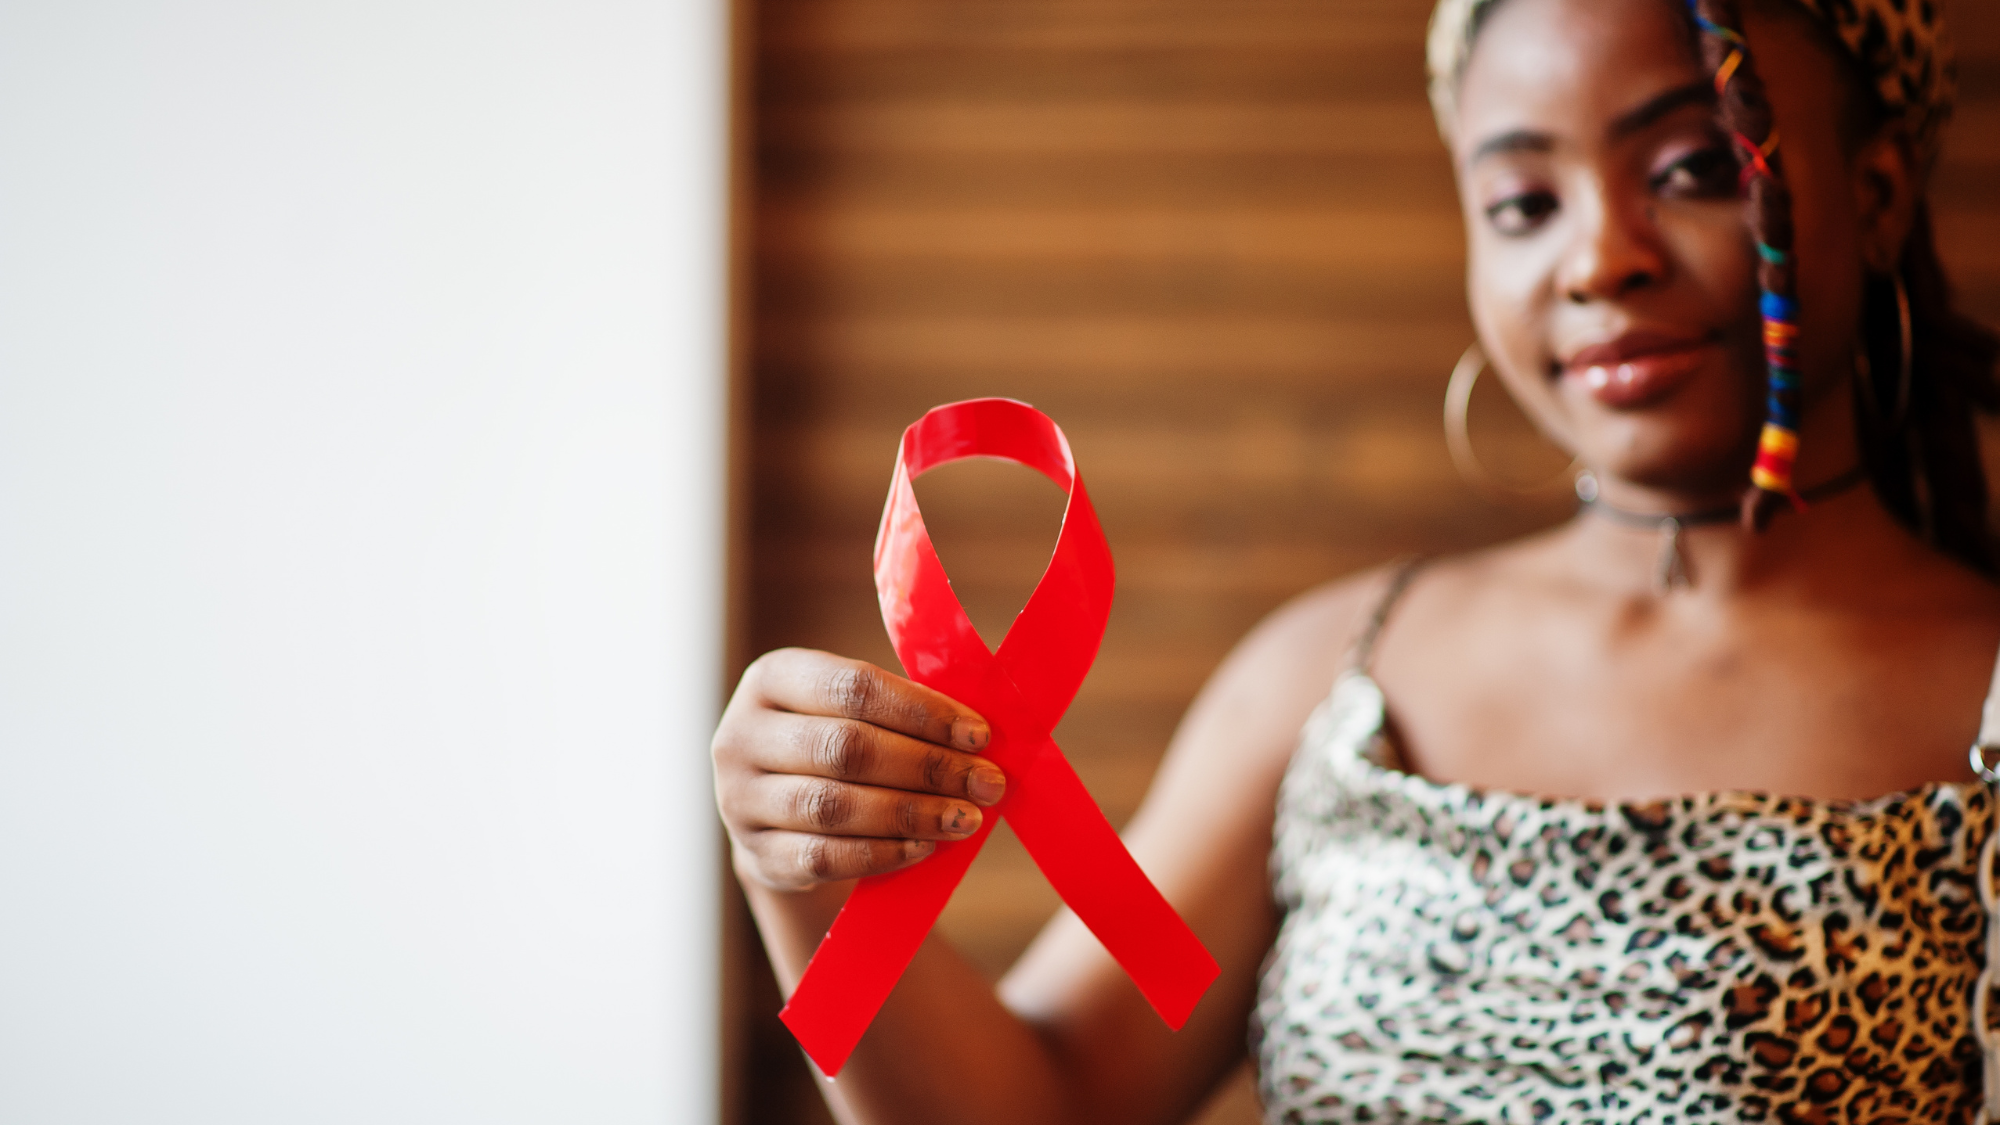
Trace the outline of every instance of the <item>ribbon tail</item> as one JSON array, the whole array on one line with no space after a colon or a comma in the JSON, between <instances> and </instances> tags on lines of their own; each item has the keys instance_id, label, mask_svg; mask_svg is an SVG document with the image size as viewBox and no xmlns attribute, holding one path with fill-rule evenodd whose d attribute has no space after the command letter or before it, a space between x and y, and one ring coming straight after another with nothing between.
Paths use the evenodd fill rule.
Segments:
<instances>
[{"instance_id":1,"label":"ribbon tail","mask_svg":"<svg viewBox=\"0 0 2000 1125\"><path fill-rule=\"evenodd\" d=\"M780 1017L816 1065L828 1077L836 1076L909 964L1000 817L990 812L978 830L965 840L941 844L929 859L898 872L861 879L815 952Z\"/></svg>"},{"instance_id":2,"label":"ribbon tail","mask_svg":"<svg viewBox=\"0 0 2000 1125\"><path fill-rule=\"evenodd\" d=\"M1220 972L1216 961L1138 865L1060 751L1050 742L1034 767L1032 781L1014 788L1008 821L1050 883L1132 979L1164 1023L1178 1031Z\"/></svg>"}]
</instances>

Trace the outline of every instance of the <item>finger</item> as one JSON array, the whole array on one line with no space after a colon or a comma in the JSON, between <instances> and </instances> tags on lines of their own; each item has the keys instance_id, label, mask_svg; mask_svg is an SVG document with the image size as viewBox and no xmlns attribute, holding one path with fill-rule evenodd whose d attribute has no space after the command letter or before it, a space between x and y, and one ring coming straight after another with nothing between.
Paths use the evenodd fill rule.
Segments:
<instances>
[{"instance_id":1,"label":"finger","mask_svg":"<svg viewBox=\"0 0 2000 1125\"><path fill-rule=\"evenodd\" d=\"M763 828L839 836L939 840L958 840L974 834L984 817L978 806L966 801L813 777L785 774L767 774L751 785L750 804Z\"/></svg>"},{"instance_id":2,"label":"finger","mask_svg":"<svg viewBox=\"0 0 2000 1125\"><path fill-rule=\"evenodd\" d=\"M758 739L749 753L753 765L773 774L802 774L892 789L966 799L983 806L994 805L1005 793L1006 777L998 767L980 757L948 749L860 721L789 714L767 715L769 737Z\"/></svg>"},{"instance_id":3,"label":"finger","mask_svg":"<svg viewBox=\"0 0 2000 1125\"><path fill-rule=\"evenodd\" d=\"M751 845L766 878L778 884L799 887L888 873L927 858L937 847L931 841L839 837L775 830L759 833Z\"/></svg>"},{"instance_id":4,"label":"finger","mask_svg":"<svg viewBox=\"0 0 2000 1125\"><path fill-rule=\"evenodd\" d=\"M848 718L884 727L919 739L968 751L980 751L990 742L990 727L981 716L946 696L870 664L812 650L785 649L766 654L755 663L746 678L752 678L763 700L771 706L802 714Z\"/></svg>"}]
</instances>

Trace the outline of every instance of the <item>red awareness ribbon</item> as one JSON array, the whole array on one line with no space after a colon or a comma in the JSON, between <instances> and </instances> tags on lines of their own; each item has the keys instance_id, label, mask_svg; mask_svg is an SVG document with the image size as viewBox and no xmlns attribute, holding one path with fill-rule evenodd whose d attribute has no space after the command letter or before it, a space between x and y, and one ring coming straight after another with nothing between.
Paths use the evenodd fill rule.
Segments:
<instances>
[{"instance_id":1,"label":"red awareness ribbon","mask_svg":"<svg viewBox=\"0 0 2000 1125\"><path fill-rule=\"evenodd\" d=\"M930 858L902 870L861 880L815 953L781 1017L825 1075L836 1076L905 969L993 828L1004 816L1054 888L1120 964L1163 1020L1178 1031L1219 972L1216 962L1138 866L1051 737L1096 656L1114 592L1111 554L1063 434L1051 419L1022 402L989 397L936 407L905 431L875 549L875 577L882 613L893 646L910 678L972 707L988 720L993 734L984 755L1007 774L1007 791L970 838L940 843ZM1052 561L996 653L988 651L956 598L926 530L910 481L934 467L971 456L1007 459L1040 471L1070 495Z\"/></svg>"}]
</instances>

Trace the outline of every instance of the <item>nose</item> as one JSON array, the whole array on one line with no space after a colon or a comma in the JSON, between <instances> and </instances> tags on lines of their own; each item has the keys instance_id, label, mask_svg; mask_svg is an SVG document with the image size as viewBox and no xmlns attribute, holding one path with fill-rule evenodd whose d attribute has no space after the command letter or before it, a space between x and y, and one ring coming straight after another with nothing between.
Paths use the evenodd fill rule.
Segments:
<instances>
[{"instance_id":1,"label":"nose","mask_svg":"<svg viewBox=\"0 0 2000 1125\"><path fill-rule=\"evenodd\" d=\"M1574 239L1560 265L1556 283L1570 302L1580 304L1623 298L1637 290L1660 283L1668 266L1650 207L1636 201L1629 205L1615 199L1602 196L1592 201L1572 201L1573 213L1581 212Z\"/></svg>"}]
</instances>

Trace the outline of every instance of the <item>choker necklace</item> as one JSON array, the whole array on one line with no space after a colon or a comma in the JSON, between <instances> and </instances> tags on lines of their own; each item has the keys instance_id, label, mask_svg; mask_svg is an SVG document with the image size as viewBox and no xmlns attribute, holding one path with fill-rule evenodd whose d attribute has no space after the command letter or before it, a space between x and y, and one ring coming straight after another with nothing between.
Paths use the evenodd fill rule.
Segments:
<instances>
[{"instance_id":1,"label":"choker necklace","mask_svg":"<svg viewBox=\"0 0 2000 1125\"><path fill-rule=\"evenodd\" d=\"M1576 477L1575 492L1583 508L1612 521L1629 526L1656 529L1661 535L1660 557L1655 570L1655 588L1662 593L1692 586L1692 575L1682 549L1681 532L1687 528L1735 521L1740 518L1741 504L1683 513L1651 514L1632 511L1614 506L1600 498L1598 482L1592 473L1585 471ZM1866 467L1858 465L1843 474L1800 493L1798 499L1807 504L1820 502L1846 492L1867 479Z\"/></svg>"}]
</instances>

